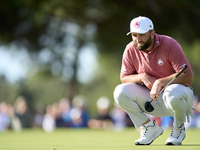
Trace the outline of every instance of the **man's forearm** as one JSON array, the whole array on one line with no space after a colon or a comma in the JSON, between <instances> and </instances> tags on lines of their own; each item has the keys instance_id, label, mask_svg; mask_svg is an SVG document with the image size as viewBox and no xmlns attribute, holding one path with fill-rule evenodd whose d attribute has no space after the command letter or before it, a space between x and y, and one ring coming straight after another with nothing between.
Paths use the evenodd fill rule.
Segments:
<instances>
[{"instance_id":1,"label":"man's forearm","mask_svg":"<svg viewBox=\"0 0 200 150\"><path fill-rule=\"evenodd\" d=\"M156 79L153 77L145 73L141 73L143 74L134 74L121 78L122 83L132 83L139 84L143 84L150 89L152 88L153 84L154 83Z\"/></svg>"},{"instance_id":2,"label":"man's forearm","mask_svg":"<svg viewBox=\"0 0 200 150\"><path fill-rule=\"evenodd\" d=\"M131 74L133 75L129 75L121 78L121 82L124 83L131 83L142 84L141 75L142 74Z\"/></svg>"},{"instance_id":3,"label":"man's forearm","mask_svg":"<svg viewBox=\"0 0 200 150\"><path fill-rule=\"evenodd\" d=\"M189 70L188 70L180 75L179 77L175 79L172 83L174 83L186 85L188 84L188 85L192 82L193 78L193 73L191 69ZM165 86L172 78L174 78L177 73L175 73L171 75L163 78L158 79L158 81L161 86Z\"/></svg>"}]
</instances>

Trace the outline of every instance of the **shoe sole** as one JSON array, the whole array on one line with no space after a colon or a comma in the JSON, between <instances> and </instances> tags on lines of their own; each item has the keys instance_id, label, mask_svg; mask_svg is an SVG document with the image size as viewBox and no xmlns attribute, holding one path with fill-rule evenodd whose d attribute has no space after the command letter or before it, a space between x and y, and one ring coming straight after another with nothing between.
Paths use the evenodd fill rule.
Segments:
<instances>
[{"instance_id":1,"label":"shoe sole","mask_svg":"<svg viewBox=\"0 0 200 150\"><path fill-rule=\"evenodd\" d=\"M176 143L169 142L165 143L165 145L182 145L182 142ZM186 135L185 136L182 141L185 139Z\"/></svg>"},{"instance_id":2,"label":"shoe sole","mask_svg":"<svg viewBox=\"0 0 200 150\"><path fill-rule=\"evenodd\" d=\"M162 135L164 131L161 127L161 130L160 130L152 137L151 142L145 144L137 142L135 142L135 145L149 145L157 138L161 135Z\"/></svg>"}]
</instances>

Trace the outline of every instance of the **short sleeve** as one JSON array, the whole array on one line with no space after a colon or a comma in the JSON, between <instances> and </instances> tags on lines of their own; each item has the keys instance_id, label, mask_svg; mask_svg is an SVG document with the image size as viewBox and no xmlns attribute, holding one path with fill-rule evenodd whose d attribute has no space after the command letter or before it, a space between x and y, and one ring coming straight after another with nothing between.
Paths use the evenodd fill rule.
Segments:
<instances>
[{"instance_id":1,"label":"short sleeve","mask_svg":"<svg viewBox=\"0 0 200 150\"><path fill-rule=\"evenodd\" d=\"M176 72L178 72L182 69L184 65L187 65L187 69L191 69L191 67L181 47L179 43L175 40L174 40L171 45L170 50L169 48L168 59L169 59L172 66Z\"/></svg>"}]
</instances>

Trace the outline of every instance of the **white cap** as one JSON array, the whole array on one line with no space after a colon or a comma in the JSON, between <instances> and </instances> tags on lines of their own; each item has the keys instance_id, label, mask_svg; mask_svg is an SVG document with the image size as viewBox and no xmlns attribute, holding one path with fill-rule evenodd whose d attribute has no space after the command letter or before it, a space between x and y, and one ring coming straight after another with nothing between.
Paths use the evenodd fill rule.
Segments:
<instances>
[{"instance_id":1,"label":"white cap","mask_svg":"<svg viewBox=\"0 0 200 150\"><path fill-rule=\"evenodd\" d=\"M149 31L149 30L153 30L154 28L152 21L148 18L147 17L143 17L139 16L139 17L133 19L130 24L130 32L127 33L127 35L128 35L133 32L136 33L143 34Z\"/></svg>"}]
</instances>

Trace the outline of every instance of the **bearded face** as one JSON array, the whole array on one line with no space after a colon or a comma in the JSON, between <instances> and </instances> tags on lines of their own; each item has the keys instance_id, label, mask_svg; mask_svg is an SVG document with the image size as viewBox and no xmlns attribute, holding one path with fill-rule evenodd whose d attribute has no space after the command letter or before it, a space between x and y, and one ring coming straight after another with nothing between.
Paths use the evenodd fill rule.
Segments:
<instances>
[{"instance_id":1,"label":"bearded face","mask_svg":"<svg viewBox=\"0 0 200 150\"><path fill-rule=\"evenodd\" d=\"M148 33L142 34L132 33L132 38L137 49L141 51L144 51L148 49L152 43L152 41L151 32L146 32Z\"/></svg>"}]
</instances>

